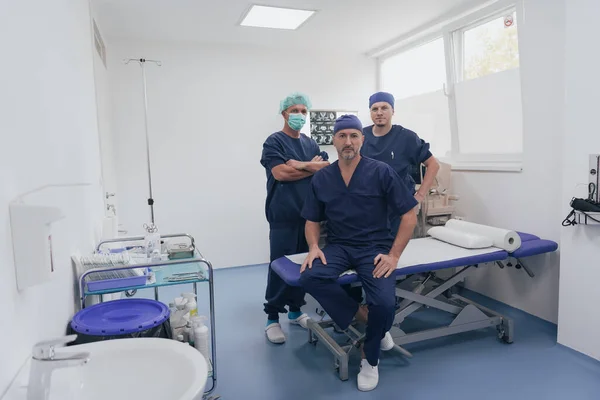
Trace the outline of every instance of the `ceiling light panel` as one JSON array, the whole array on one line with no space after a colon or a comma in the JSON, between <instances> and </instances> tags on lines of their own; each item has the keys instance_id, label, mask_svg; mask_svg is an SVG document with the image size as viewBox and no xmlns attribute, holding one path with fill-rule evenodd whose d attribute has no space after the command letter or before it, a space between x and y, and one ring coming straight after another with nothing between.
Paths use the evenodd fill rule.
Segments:
<instances>
[{"instance_id":1,"label":"ceiling light panel","mask_svg":"<svg viewBox=\"0 0 600 400\"><path fill-rule=\"evenodd\" d=\"M315 11L273 7L265 6L253 5L240 24L242 26L269 28L293 30L296 29L315 13Z\"/></svg>"}]
</instances>

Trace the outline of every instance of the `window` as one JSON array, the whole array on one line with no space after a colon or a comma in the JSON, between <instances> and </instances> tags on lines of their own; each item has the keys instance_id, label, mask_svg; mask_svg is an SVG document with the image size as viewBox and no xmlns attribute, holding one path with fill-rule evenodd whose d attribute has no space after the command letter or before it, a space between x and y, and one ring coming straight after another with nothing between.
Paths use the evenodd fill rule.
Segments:
<instances>
[{"instance_id":1,"label":"window","mask_svg":"<svg viewBox=\"0 0 600 400\"><path fill-rule=\"evenodd\" d=\"M457 51L455 55L458 72L454 84L456 118L457 158L464 155L468 156L490 154L506 159L519 155L522 151L522 126L517 23L516 12L512 10L494 14L465 27L452 32Z\"/></svg>"},{"instance_id":2,"label":"window","mask_svg":"<svg viewBox=\"0 0 600 400\"><path fill-rule=\"evenodd\" d=\"M397 100L435 91L440 90L446 81L446 72L444 46L443 37L407 51L389 57L381 61L381 83L385 90L393 93L396 100Z\"/></svg>"},{"instance_id":3,"label":"window","mask_svg":"<svg viewBox=\"0 0 600 400\"><path fill-rule=\"evenodd\" d=\"M395 111L393 119L393 123L401 125L418 133L419 136L430 143L432 152L443 155L451 151L451 134L449 126L449 116L447 102L443 89L446 82L446 66L443 36L435 39L410 50L393 55L381 61L381 89L393 94L395 98Z\"/></svg>"},{"instance_id":4,"label":"window","mask_svg":"<svg viewBox=\"0 0 600 400\"><path fill-rule=\"evenodd\" d=\"M462 80L472 79L518 67L519 65L519 57L516 18L516 12L512 12L500 17L495 17L490 21L467 29L462 32L463 47L463 57Z\"/></svg>"},{"instance_id":5,"label":"window","mask_svg":"<svg viewBox=\"0 0 600 400\"><path fill-rule=\"evenodd\" d=\"M451 21L432 34L433 39L423 44L422 40L406 47L403 52L380 57L380 89L393 93L396 99L394 122L414 131L431 145L432 152L458 169L520 170L523 146L522 121L517 24L518 13L515 8L499 9L492 5L460 20Z\"/></svg>"}]
</instances>

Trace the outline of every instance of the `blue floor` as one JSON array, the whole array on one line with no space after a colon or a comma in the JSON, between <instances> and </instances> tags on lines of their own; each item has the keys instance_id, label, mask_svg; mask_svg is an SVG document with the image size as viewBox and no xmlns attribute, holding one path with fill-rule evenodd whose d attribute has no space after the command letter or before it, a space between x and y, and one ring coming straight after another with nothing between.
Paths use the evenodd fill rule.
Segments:
<instances>
[{"instance_id":1,"label":"blue floor","mask_svg":"<svg viewBox=\"0 0 600 400\"><path fill-rule=\"evenodd\" d=\"M269 400L298 399L439 399L482 400L550 399L600 400L600 363L556 344L556 326L473 293L462 294L515 320L515 342L509 345L499 342L494 328L405 346L415 356L408 360L400 356L386 353L380 362L380 381L376 390L364 393L357 390L356 383L359 362L356 353L350 364L350 379L344 382L338 379L330 353L320 343L316 347L308 344L306 331L287 322L287 316L282 316L282 324L288 340L284 345L273 345L267 341L264 331L266 317L262 310L266 279L267 265L219 270L215 271L215 295L217 350L217 393L224 400L253 399ZM167 303L183 291L191 291L191 286L181 286L160 288L160 300ZM431 324L433 318L441 321L445 317L425 312L407 322L414 326ZM207 315L208 285L202 283L199 287L199 309L201 314ZM307 296L308 305L304 307L304 312L314 315L315 303ZM153 291L140 291L138 296L153 297Z\"/></svg>"}]
</instances>

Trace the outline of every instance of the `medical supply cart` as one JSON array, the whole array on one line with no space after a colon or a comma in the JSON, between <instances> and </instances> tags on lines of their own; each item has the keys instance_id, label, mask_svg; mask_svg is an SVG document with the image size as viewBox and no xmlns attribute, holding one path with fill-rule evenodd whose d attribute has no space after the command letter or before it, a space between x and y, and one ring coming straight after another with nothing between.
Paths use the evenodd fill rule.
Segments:
<instances>
[{"instance_id":1,"label":"medical supply cart","mask_svg":"<svg viewBox=\"0 0 600 400\"><path fill-rule=\"evenodd\" d=\"M209 376L212 380L212 387L204 392L205 397L215 391L217 376L216 347L214 303L214 277L212 265L196 248L194 238L188 234L169 234L160 236L162 240L188 239L190 251L189 255L170 257L162 251L160 260L153 261L144 257L132 257L131 262L126 264L104 265L94 268L84 268L80 265L77 265L79 297L81 309L85 308L85 301L88 296L99 296L101 302L104 295L122 292L134 292L140 289L154 288L154 299L159 301L159 287L187 284L192 284L194 293L197 299L197 283L208 283L209 293L211 360L207 360L212 368L209 368ZM124 237L101 241L96 248L95 255L115 254L115 246L122 251L135 251L143 248L144 236Z\"/></svg>"}]
</instances>

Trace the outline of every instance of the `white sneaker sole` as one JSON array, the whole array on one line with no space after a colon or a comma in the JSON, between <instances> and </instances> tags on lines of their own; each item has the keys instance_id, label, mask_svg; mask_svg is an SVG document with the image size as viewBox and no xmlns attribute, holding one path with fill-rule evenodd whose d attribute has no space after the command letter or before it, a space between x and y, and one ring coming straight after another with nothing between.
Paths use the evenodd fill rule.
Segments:
<instances>
[{"instance_id":1,"label":"white sneaker sole","mask_svg":"<svg viewBox=\"0 0 600 400\"><path fill-rule=\"evenodd\" d=\"M285 342L286 340L285 335L281 329L281 328L280 324L271 324L265 328L265 332L268 340L272 343L277 344L281 344ZM273 337L269 335L269 330L273 330L271 329L278 329L281 333L281 335L273 336Z\"/></svg>"},{"instance_id":2,"label":"white sneaker sole","mask_svg":"<svg viewBox=\"0 0 600 400\"><path fill-rule=\"evenodd\" d=\"M309 320L309 316L306 314L302 314L301 316L295 319L288 320L290 321L290 323L301 326L302 328L307 329L307 321Z\"/></svg>"}]
</instances>

